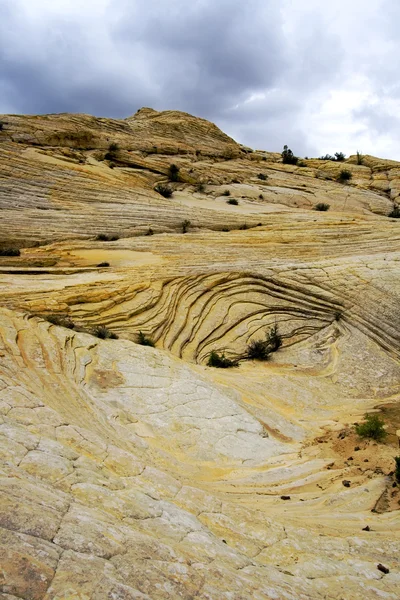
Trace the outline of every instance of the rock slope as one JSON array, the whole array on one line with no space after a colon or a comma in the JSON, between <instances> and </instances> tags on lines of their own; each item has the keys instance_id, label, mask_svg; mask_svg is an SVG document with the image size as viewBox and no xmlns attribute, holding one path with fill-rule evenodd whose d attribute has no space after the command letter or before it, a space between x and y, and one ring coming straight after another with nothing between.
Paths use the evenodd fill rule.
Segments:
<instances>
[{"instance_id":1,"label":"rock slope","mask_svg":"<svg viewBox=\"0 0 400 600\"><path fill-rule=\"evenodd\" d=\"M180 112L143 109L123 122L84 115L3 116L0 137L0 206L2 221L0 248L19 247L21 256L0 256L0 361L1 547L0 592L5 599L177 599L397 599L400 580L400 495L393 476L400 424L400 222L387 217L400 194L400 164L366 156L360 166L353 156L344 163L306 159L303 166L283 165L277 154L243 148L208 122ZM267 362L244 361L235 369L214 369L206 365L211 350L242 356L250 340L258 340L277 324L284 344ZM358 439L353 426L365 412L381 408L388 434L384 443ZM158 183L168 183L171 163L180 168L170 199L156 192ZM92 333L103 324L120 339L100 339ZM139 330L155 341L155 349L136 344ZM354 173L348 185L335 181L343 167ZM331 204L328 213L312 210L319 201ZM95 240L101 234L117 240Z\"/></svg>"}]
</instances>

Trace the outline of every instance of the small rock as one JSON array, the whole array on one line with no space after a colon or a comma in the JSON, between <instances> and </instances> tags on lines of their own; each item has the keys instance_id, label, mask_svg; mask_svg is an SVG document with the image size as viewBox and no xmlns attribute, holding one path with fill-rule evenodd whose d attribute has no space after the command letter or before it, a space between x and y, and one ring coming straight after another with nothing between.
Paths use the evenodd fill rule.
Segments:
<instances>
[{"instance_id":1,"label":"small rock","mask_svg":"<svg viewBox=\"0 0 400 600\"><path fill-rule=\"evenodd\" d=\"M289 496L284 495L280 497L282 498L280 499L285 500L289 500L292 498Z\"/></svg>"},{"instance_id":2,"label":"small rock","mask_svg":"<svg viewBox=\"0 0 400 600\"><path fill-rule=\"evenodd\" d=\"M343 486L345 487L349 487L351 486L351 482L347 480L343 480L342 483Z\"/></svg>"},{"instance_id":3,"label":"small rock","mask_svg":"<svg viewBox=\"0 0 400 600\"><path fill-rule=\"evenodd\" d=\"M390 572L389 569L380 563L377 565L377 569L382 572L382 573L387 574Z\"/></svg>"},{"instance_id":4,"label":"small rock","mask_svg":"<svg viewBox=\"0 0 400 600\"><path fill-rule=\"evenodd\" d=\"M365 526L367 527L362 528L363 531L371 531L369 526Z\"/></svg>"}]
</instances>

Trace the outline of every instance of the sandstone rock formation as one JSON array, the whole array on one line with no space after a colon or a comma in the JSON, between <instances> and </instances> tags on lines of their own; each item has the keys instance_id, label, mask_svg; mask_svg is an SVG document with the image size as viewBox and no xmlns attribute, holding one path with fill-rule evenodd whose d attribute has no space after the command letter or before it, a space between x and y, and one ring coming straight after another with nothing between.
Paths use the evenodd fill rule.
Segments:
<instances>
[{"instance_id":1,"label":"sandstone rock formation","mask_svg":"<svg viewBox=\"0 0 400 600\"><path fill-rule=\"evenodd\" d=\"M278 154L246 149L206 121L178 112L143 109L123 122L84 115L3 116L0 137L0 213L2 217L0 248L19 247L21 256L0 256L0 362L1 544L0 595L6 599L177 599L398 599L400 579L400 493L393 476L400 424L400 222L387 217L400 195L400 163L367 156L359 166L353 156L344 163L305 159L306 166L283 165ZM214 369L206 365L211 350L242 356L250 340L260 339L276 323L284 344L267 362L244 361L235 369ZM365 412L380 409L388 434L384 444L358 438L353 427ZM180 169L170 199L156 192L157 183L167 183L171 163ZM92 333L103 324L120 339L100 339ZM155 349L136 344L139 330L155 341ZM354 175L347 185L335 178L344 166ZM312 210L319 201L331 204L328 213ZM117 240L95 240L99 234ZM191 221L183 235L182 221Z\"/></svg>"}]
</instances>

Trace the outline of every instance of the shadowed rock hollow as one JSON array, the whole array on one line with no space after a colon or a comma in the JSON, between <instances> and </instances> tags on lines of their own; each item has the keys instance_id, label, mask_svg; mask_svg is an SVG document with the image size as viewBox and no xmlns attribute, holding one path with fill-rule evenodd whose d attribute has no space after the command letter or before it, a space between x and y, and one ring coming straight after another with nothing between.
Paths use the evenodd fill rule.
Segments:
<instances>
[{"instance_id":1,"label":"shadowed rock hollow","mask_svg":"<svg viewBox=\"0 0 400 600\"><path fill-rule=\"evenodd\" d=\"M209 122L180 112L143 109L122 122L83 115L1 116L0 179L1 249L20 248L20 256L0 256L0 358L1 550L0 591L6 599L192 599L397 599L400 581L400 495L393 476L400 424L400 222L387 217L400 195L400 163L367 156L359 166L354 156L343 163L306 159L303 166L283 165L280 155L242 147ZM213 369L206 364L212 350L231 356L244 355L249 341L261 339L276 324L284 345L265 362L244 361L235 369ZM388 434L383 444L358 438L353 426L368 411L381 409ZM119 335L119 339L99 339L92 332L100 324ZM155 349L136 344L139 330L155 341ZM347 185L335 181L343 167L353 172ZM156 192L159 184L169 184L173 193L168 199ZM331 205L328 213L312 210L320 201ZM171 164L178 166L177 181L171 181Z\"/></svg>"}]
</instances>

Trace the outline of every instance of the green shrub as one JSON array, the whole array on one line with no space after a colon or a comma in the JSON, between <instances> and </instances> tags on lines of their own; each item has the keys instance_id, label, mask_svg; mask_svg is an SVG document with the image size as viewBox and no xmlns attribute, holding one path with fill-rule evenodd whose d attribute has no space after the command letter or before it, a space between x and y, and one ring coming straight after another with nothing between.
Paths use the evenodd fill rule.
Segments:
<instances>
[{"instance_id":1,"label":"green shrub","mask_svg":"<svg viewBox=\"0 0 400 600\"><path fill-rule=\"evenodd\" d=\"M278 350L282 345L282 337L279 333L277 324L275 324L267 334L266 336L266 340L268 345L271 350L271 352L274 352Z\"/></svg>"},{"instance_id":2,"label":"green shrub","mask_svg":"<svg viewBox=\"0 0 400 600\"><path fill-rule=\"evenodd\" d=\"M356 154L357 157L356 161L358 166L363 164L364 157L358 150Z\"/></svg>"},{"instance_id":3,"label":"green shrub","mask_svg":"<svg viewBox=\"0 0 400 600\"><path fill-rule=\"evenodd\" d=\"M343 162L345 159L345 154L342 152L335 152L335 158L337 162Z\"/></svg>"},{"instance_id":4,"label":"green shrub","mask_svg":"<svg viewBox=\"0 0 400 600\"><path fill-rule=\"evenodd\" d=\"M264 181L267 180L268 176L262 173L259 173L257 177L259 177L257 178Z\"/></svg>"},{"instance_id":5,"label":"green shrub","mask_svg":"<svg viewBox=\"0 0 400 600\"><path fill-rule=\"evenodd\" d=\"M329 154L327 154L318 158L318 160L333 161L335 161L335 157Z\"/></svg>"},{"instance_id":6,"label":"green shrub","mask_svg":"<svg viewBox=\"0 0 400 600\"><path fill-rule=\"evenodd\" d=\"M399 482L400 484L400 456L398 456L394 458L396 464L395 471L395 477L398 483Z\"/></svg>"},{"instance_id":7,"label":"green shrub","mask_svg":"<svg viewBox=\"0 0 400 600\"><path fill-rule=\"evenodd\" d=\"M270 354L277 351L282 346L282 338L278 331L278 326L274 325L266 335L265 340L252 340L248 345L243 358L251 360L259 360L263 361L268 360Z\"/></svg>"},{"instance_id":8,"label":"green shrub","mask_svg":"<svg viewBox=\"0 0 400 600\"><path fill-rule=\"evenodd\" d=\"M146 230L145 236L150 236L154 235L154 232L152 228L148 228L147 232Z\"/></svg>"},{"instance_id":9,"label":"green shrub","mask_svg":"<svg viewBox=\"0 0 400 600\"><path fill-rule=\"evenodd\" d=\"M330 205L326 203L318 203L314 206L314 210L319 211L328 211L330 207Z\"/></svg>"},{"instance_id":10,"label":"green shrub","mask_svg":"<svg viewBox=\"0 0 400 600\"><path fill-rule=\"evenodd\" d=\"M251 360L259 360L264 361L268 359L271 352L267 344L266 340L252 340L248 345L245 353L244 358Z\"/></svg>"},{"instance_id":11,"label":"green shrub","mask_svg":"<svg viewBox=\"0 0 400 600\"><path fill-rule=\"evenodd\" d=\"M222 194L222 196L226 196L226 197L230 196L230 190L225 190Z\"/></svg>"},{"instance_id":12,"label":"green shrub","mask_svg":"<svg viewBox=\"0 0 400 600\"><path fill-rule=\"evenodd\" d=\"M0 249L0 256L14 257L18 257L22 254L21 253L19 249L11 248L2 248L4 249Z\"/></svg>"},{"instance_id":13,"label":"green shrub","mask_svg":"<svg viewBox=\"0 0 400 600\"><path fill-rule=\"evenodd\" d=\"M396 206L397 207L394 207L392 211L388 214L388 217L393 218L400 218L400 207Z\"/></svg>"},{"instance_id":14,"label":"green shrub","mask_svg":"<svg viewBox=\"0 0 400 600\"><path fill-rule=\"evenodd\" d=\"M104 157L107 160L113 161L116 157L117 154L119 150L119 147L117 143L114 142L109 145L108 150Z\"/></svg>"},{"instance_id":15,"label":"green shrub","mask_svg":"<svg viewBox=\"0 0 400 600\"><path fill-rule=\"evenodd\" d=\"M168 185L163 184L159 184L155 187L155 191L159 193L161 195L166 198L170 198L172 196L173 192L172 188Z\"/></svg>"},{"instance_id":16,"label":"green shrub","mask_svg":"<svg viewBox=\"0 0 400 600\"><path fill-rule=\"evenodd\" d=\"M97 241L115 241L119 239L119 236L117 235L99 234L98 234L95 239Z\"/></svg>"},{"instance_id":17,"label":"green shrub","mask_svg":"<svg viewBox=\"0 0 400 600\"><path fill-rule=\"evenodd\" d=\"M49 322L49 323L66 328L70 329L74 329L75 325L71 318L67 315L63 314L55 314L51 315L47 315L43 317Z\"/></svg>"},{"instance_id":18,"label":"green shrub","mask_svg":"<svg viewBox=\"0 0 400 600\"><path fill-rule=\"evenodd\" d=\"M184 220L181 224L183 234L187 233L188 230L191 224L191 221L189 220Z\"/></svg>"},{"instance_id":19,"label":"green shrub","mask_svg":"<svg viewBox=\"0 0 400 600\"><path fill-rule=\"evenodd\" d=\"M204 193L205 191L205 184L201 182L197 184L195 190L199 193Z\"/></svg>"},{"instance_id":20,"label":"green shrub","mask_svg":"<svg viewBox=\"0 0 400 600\"><path fill-rule=\"evenodd\" d=\"M179 181L179 172L180 170L178 166L174 164L171 164L168 169L168 175L169 179L171 182L175 182Z\"/></svg>"},{"instance_id":21,"label":"green shrub","mask_svg":"<svg viewBox=\"0 0 400 600\"><path fill-rule=\"evenodd\" d=\"M337 177L337 181L341 183L343 183L352 179L352 172L346 169L342 169Z\"/></svg>"},{"instance_id":22,"label":"green shrub","mask_svg":"<svg viewBox=\"0 0 400 600\"><path fill-rule=\"evenodd\" d=\"M238 205L239 203L237 199L232 198L228 200L227 199L227 204L234 205Z\"/></svg>"},{"instance_id":23,"label":"green shrub","mask_svg":"<svg viewBox=\"0 0 400 600\"><path fill-rule=\"evenodd\" d=\"M365 422L355 426L356 433L362 438L368 438L373 439L377 441L381 441L385 438L387 434L384 428L384 421L377 414L373 413L367 414L364 415Z\"/></svg>"},{"instance_id":24,"label":"green shrub","mask_svg":"<svg viewBox=\"0 0 400 600\"><path fill-rule=\"evenodd\" d=\"M103 325L99 325L99 326L94 327L92 331L93 335L101 339L118 339L118 335L110 331L107 327Z\"/></svg>"},{"instance_id":25,"label":"green shrub","mask_svg":"<svg viewBox=\"0 0 400 600\"><path fill-rule=\"evenodd\" d=\"M299 160L297 156L294 155L291 149L290 150L286 144L281 154L282 158L282 161L284 164L297 165L298 160Z\"/></svg>"},{"instance_id":26,"label":"green shrub","mask_svg":"<svg viewBox=\"0 0 400 600\"><path fill-rule=\"evenodd\" d=\"M151 338L147 336L141 331L139 331L137 338L137 343L144 346L155 347L155 343L152 338Z\"/></svg>"},{"instance_id":27,"label":"green shrub","mask_svg":"<svg viewBox=\"0 0 400 600\"><path fill-rule=\"evenodd\" d=\"M208 360L207 365L211 367L222 368L230 368L238 366L238 360L233 360L226 358L223 352L220 355L217 351L212 351L209 356Z\"/></svg>"}]
</instances>

